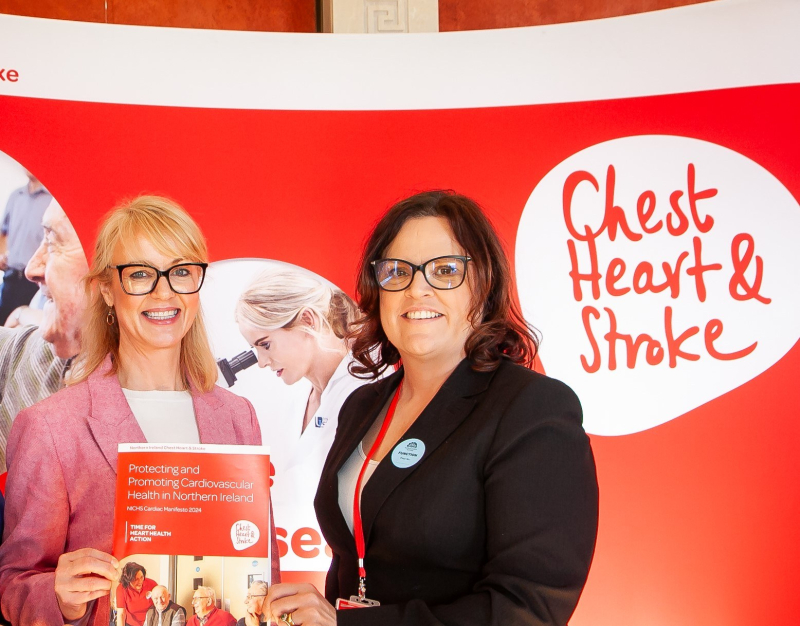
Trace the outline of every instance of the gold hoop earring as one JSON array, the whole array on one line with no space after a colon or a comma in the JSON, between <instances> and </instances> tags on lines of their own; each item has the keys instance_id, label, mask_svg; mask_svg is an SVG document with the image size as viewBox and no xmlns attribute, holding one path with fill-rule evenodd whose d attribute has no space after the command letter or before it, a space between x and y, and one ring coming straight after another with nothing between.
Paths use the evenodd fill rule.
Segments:
<instances>
[{"instance_id":1,"label":"gold hoop earring","mask_svg":"<svg viewBox=\"0 0 800 626\"><path fill-rule=\"evenodd\" d=\"M106 317L106 321L107 325L112 326L115 324L116 320L113 309L112 307L109 307L108 312Z\"/></svg>"}]
</instances>

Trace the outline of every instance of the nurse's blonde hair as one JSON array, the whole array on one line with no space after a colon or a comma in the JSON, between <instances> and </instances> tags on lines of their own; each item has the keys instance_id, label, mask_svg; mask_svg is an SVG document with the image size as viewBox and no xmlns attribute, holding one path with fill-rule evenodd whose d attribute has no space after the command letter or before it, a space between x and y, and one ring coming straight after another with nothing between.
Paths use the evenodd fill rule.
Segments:
<instances>
[{"instance_id":1,"label":"nurse's blonde hair","mask_svg":"<svg viewBox=\"0 0 800 626\"><path fill-rule=\"evenodd\" d=\"M293 270L266 270L258 275L240 296L235 309L236 322L243 320L260 329L268 331L283 328L297 328L318 338L322 335L331 333L340 339L344 340L352 323L357 318L358 310L353 301L342 291L304 272ZM301 322L304 311L310 311L320 322L320 329Z\"/></svg>"},{"instance_id":2,"label":"nurse's blonde hair","mask_svg":"<svg viewBox=\"0 0 800 626\"><path fill-rule=\"evenodd\" d=\"M207 262L208 254L205 240L197 224L178 204L166 198L155 196L140 196L132 200L123 202L106 215L101 225L96 239L93 262L87 275L84 279L89 303L82 335L81 350L70 373L68 384L75 384L88 378L103 362L108 354L112 355L112 373L117 373L119 366L119 326L117 322L109 325L106 319L110 311L98 287L119 279L116 269L110 269L116 247L143 237L160 253L170 258L180 258L192 262ZM190 384L206 393L212 389L217 378L217 366L211 351L201 309L199 308L193 324L181 342L180 367L184 385L188 388Z\"/></svg>"}]
</instances>

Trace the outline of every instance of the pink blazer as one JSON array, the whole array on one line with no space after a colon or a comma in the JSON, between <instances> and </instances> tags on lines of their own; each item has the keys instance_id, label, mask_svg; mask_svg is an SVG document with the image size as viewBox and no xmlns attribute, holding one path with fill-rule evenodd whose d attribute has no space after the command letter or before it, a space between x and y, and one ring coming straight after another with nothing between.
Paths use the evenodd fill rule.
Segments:
<instances>
[{"instance_id":1,"label":"pink blazer","mask_svg":"<svg viewBox=\"0 0 800 626\"><path fill-rule=\"evenodd\" d=\"M63 623L54 590L55 567L61 554L90 546L111 553L118 442L145 443L145 438L125 398L117 377L108 374L112 363L108 356L105 363L84 382L62 390L20 413L14 421L7 448L8 476L6 496L4 541L0 547L0 604L3 614L16 626L50 626ZM201 443L261 445L261 433L253 407L247 400L216 386L210 393L191 392ZM109 624L109 598L103 597L95 603L91 623L100 626ZM279 580L277 545L272 527L273 581Z\"/></svg>"}]
</instances>

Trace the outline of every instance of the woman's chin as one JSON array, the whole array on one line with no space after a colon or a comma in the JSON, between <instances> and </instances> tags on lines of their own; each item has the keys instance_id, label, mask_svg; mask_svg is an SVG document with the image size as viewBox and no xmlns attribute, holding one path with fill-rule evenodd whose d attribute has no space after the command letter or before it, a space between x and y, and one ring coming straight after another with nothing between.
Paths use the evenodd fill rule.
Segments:
<instances>
[{"instance_id":1,"label":"woman's chin","mask_svg":"<svg viewBox=\"0 0 800 626\"><path fill-rule=\"evenodd\" d=\"M169 327L157 327L146 329L150 331L141 333L139 342L142 349L146 351L151 350L180 349L181 344L183 339L188 332L188 329L177 329Z\"/></svg>"},{"instance_id":2,"label":"woman's chin","mask_svg":"<svg viewBox=\"0 0 800 626\"><path fill-rule=\"evenodd\" d=\"M405 354L405 360L414 359L432 361L448 357L452 353L454 356L458 351L449 345L443 345L442 342L432 341L419 341L417 342L409 342L405 350L400 351L401 355Z\"/></svg>"}]
</instances>

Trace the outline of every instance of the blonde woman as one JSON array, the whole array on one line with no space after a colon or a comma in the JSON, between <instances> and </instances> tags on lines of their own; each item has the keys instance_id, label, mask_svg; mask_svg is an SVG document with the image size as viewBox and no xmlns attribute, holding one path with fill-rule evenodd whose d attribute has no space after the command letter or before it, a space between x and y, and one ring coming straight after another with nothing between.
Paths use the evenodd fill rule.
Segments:
<instances>
[{"instance_id":1,"label":"blonde woman","mask_svg":"<svg viewBox=\"0 0 800 626\"><path fill-rule=\"evenodd\" d=\"M86 278L89 303L82 344L68 387L19 414L12 429L8 449L9 466L5 540L0 549L0 601L4 615L17 626L70 623L108 626L109 620L109 589L119 575L119 563L111 554L118 443L127 442L261 444L261 434L252 405L247 401L215 386L217 369L209 347L199 302L207 261L206 243L197 225L181 207L166 198L144 196L125 203L108 214L100 227L92 265ZM273 549L273 580L277 575L277 549Z\"/></svg>"}]
</instances>

